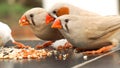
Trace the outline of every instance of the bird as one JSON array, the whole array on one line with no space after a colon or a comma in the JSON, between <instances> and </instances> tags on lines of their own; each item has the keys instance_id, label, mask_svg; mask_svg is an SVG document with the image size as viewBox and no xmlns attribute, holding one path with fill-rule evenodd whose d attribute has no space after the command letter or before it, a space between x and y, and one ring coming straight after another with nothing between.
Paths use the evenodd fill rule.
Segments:
<instances>
[{"instance_id":1,"label":"bird","mask_svg":"<svg viewBox=\"0 0 120 68\"><path fill-rule=\"evenodd\" d=\"M53 7L51 7L48 11L48 13L46 17L46 24L52 23L50 22L55 19L50 19L52 18L56 18L60 16L68 14L66 15L74 15L87 16L102 16L98 14L90 11L85 10L73 5L64 3L55 3L57 4L53 5Z\"/></svg>"},{"instance_id":2,"label":"bird","mask_svg":"<svg viewBox=\"0 0 120 68\"><path fill-rule=\"evenodd\" d=\"M87 50L85 51L94 50L91 52L95 52L98 53L111 50L112 48L117 46L118 44L119 46L120 38L120 16L96 16L98 17L86 16L70 15L64 15L59 17L54 21L54 22L51 27L51 28L55 28L58 29L67 40L70 43L74 46L80 48L82 50ZM101 48L103 49L100 49ZM94 51L95 50L97 51Z\"/></svg>"},{"instance_id":3,"label":"bird","mask_svg":"<svg viewBox=\"0 0 120 68\"><path fill-rule=\"evenodd\" d=\"M13 44L17 45L17 47L22 47L20 46L24 47L25 45L19 42L16 42L12 36L11 33L12 31L8 25L2 22L0 22L0 47L4 47L7 42L11 40Z\"/></svg>"},{"instance_id":4,"label":"bird","mask_svg":"<svg viewBox=\"0 0 120 68\"><path fill-rule=\"evenodd\" d=\"M51 24L47 24L45 23L46 21L46 16L48 13L45 9L38 7L34 7L36 8L32 8L27 11L23 14L19 20L19 24L22 26L29 26L32 30L36 37L37 37L42 40L47 41L55 41L61 39L63 39L64 38L60 32L59 33L58 29L53 29L51 28L52 22ZM50 19L52 20L55 18Z\"/></svg>"}]
</instances>

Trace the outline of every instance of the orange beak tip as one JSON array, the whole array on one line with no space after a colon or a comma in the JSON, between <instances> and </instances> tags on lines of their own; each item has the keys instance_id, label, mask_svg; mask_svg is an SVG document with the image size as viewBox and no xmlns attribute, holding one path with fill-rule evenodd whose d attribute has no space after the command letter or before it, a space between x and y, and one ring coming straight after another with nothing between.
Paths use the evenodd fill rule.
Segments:
<instances>
[{"instance_id":1,"label":"orange beak tip","mask_svg":"<svg viewBox=\"0 0 120 68\"><path fill-rule=\"evenodd\" d=\"M21 20L19 20L19 25L22 26L23 26L21 22Z\"/></svg>"},{"instance_id":2,"label":"orange beak tip","mask_svg":"<svg viewBox=\"0 0 120 68\"><path fill-rule=\"evenodd\" d=\"M49 24L50 23L47 19L46 22L46 24Z\"/></svg>"},{"instance_id":3,"label":"orange beak tip","mask_svg":"<svg viewBox=\"0 0 120 68\"><path fill-rule=\"evenodd\" d=\"M61 21L57 19L56 21L55 19L55 21L51 27L52 28L56 28L61 29L62 27L60 22Z\"/></svg>"},{"instance_id":4,"label":"orange beak tip","mask_svg":"<svg viewBox=\"0 0 120 68\"><path fill-rule=\"evenodd\" d=\"M56 28L53 24L51 27L52 28Z\"/></svg>"},{"instance_id":5,"label":"orange beak tip","mask_svg":"<svg viewBox=\"0 0 120 68\"><path fill-rule=\"evenodd\" d=\"M53 26L55 25L51 26L51 28L55 28L60 29L63 27L59 26Z\"/></svg>"},{"instance_id":6,"label":"orange beak tip","mask_svg":"<svg viewBox=\"0 0 120 68\"><path fill-rule=\"evenodd\" d=\"M21 23L20 26L23 26Z\"/></svg>"}]
</instances>

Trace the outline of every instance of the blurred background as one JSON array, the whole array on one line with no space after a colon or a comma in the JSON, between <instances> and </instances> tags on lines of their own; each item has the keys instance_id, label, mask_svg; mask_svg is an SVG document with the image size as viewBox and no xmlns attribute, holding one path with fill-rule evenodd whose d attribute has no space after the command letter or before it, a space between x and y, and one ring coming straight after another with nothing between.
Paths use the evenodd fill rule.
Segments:
<instances>
[{"instance_id":1,"label":"blurred background","mask_svg":"<svg viewBox=\"0 0 120 68\"><path fill-rule=\"evenodd\" d=\"M19 19L25 11L26 11L32 8L37 7L42 7L46 9L46 10L50 10L48 9L53 5L58 2L60 3L61 2L67 3L80 7L80 8L94 12L95 12L104 16L109 15L119 15L120 6L119 2L120 4L120 1L118 0L0 0L0 21L1 21L9 25L12 30L12 34L15 39L18 40L34 40L39 39L35 37L32 32L30 28L26 26L27 27L20 27L18 23Z\"/></svg>"}]
</instances>

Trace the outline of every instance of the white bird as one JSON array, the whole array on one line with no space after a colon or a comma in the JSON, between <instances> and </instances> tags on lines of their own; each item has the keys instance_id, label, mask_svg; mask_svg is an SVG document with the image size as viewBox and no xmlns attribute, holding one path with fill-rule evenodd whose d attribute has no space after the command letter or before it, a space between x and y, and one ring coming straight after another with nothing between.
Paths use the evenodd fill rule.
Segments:
<instances>
[{"instance_id":1,"label":"white bird","mask_svg":"<svg viewBox=\"0 0 120 68\"><path fill-rule=\"evenodd\" d=\"M19 47L20 46L24 46L22 43L18 42L15 41L11 34L12 31L11 30L7 24L0 22L0 46L4 46L7 42L11 40L13 44L19 45L17 46Z\"/></svg>"}]
</instances>

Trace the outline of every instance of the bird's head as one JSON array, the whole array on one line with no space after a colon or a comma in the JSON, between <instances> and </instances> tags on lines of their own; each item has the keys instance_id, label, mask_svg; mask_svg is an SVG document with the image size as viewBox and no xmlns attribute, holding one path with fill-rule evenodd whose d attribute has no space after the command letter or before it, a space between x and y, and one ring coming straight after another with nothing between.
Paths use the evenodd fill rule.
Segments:
<instances>
[{"instance_id":1,"label":"bird's head","mask_svg":"<svg viewBox=\"0 0 120 68\"><path fill-rule=\"evenodd\" d=\"M53 23L51 27L52 28L62 29L66 31L67 32L69 32L69 24L71 24L71 19L73 18L68 15L64 15L59 17L53 22Z\"/></svg>"},{"instance_id":2,"label":"bird's head","mask_svg":"<svg viewBox=\"0 0 120 68\"><path fill-rule=\"evenodd\" d=\"M35 26L41 24L43 24L43 22L38 22L42 20L45 21L45 16L47 13L44 9L40 8L33 8L25 12L19 20L19 24L22 26L30 25Z\"/></svg>"},{"instance_id":3,"label":"bird's head","mask_svg":"<svg viewBox=\"0 0 120 68\"><path fill-rule=\"evenodd\" d=\"M69 8L66 4L62 3L58 4L55 4L50 10L48 15L46 15L46 24L52 23L50 22L55 20L54 19L60 16L67 14L69 14Z\"/></svg>"}]
</instances>

